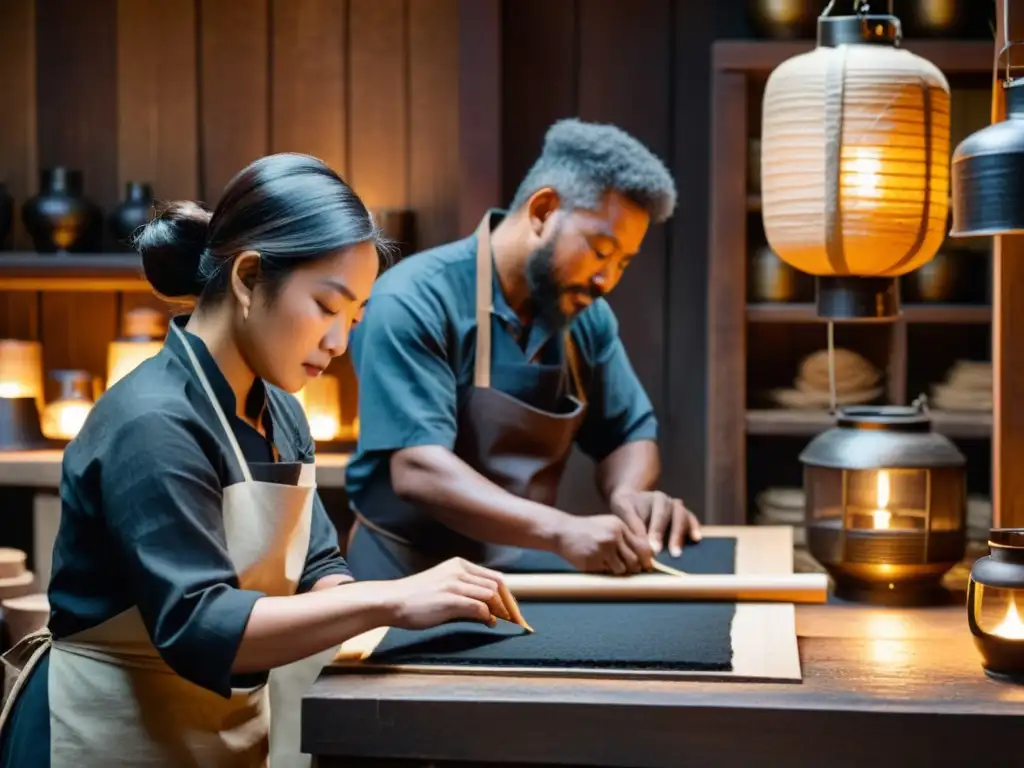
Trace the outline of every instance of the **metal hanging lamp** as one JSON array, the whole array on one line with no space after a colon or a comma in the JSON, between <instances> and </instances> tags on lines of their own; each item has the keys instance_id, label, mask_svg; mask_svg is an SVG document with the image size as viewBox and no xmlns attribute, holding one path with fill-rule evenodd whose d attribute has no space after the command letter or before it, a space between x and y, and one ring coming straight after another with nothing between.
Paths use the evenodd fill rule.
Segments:
<instances>
[{"instance_id":1,"label":"metal hanging lamp","mask_svg":"<svg viewBox=\"0 0 1024 768\"><path fill-rule=\"evenodd\" d=\"M1004 5L1003 43L996 62L1005 62L1005 75L1000 85L1004 91L1006 106L1006 120L989 125L965 138L955 149L952 160L952 227L950 235L956 237L989 236L1024 233L1024 80L1011 79L1010 51L1023 42L1008 40L1008 1Z\"/></svg>"}]
</instances>

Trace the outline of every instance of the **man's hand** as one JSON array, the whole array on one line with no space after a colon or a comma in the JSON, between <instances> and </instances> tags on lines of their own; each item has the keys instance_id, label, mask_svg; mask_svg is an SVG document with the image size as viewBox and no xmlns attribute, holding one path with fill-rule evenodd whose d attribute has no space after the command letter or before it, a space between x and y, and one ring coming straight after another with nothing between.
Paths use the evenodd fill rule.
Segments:
<instances>
[{"instance_id":1,"label":"man's hand","mask_svg":"<svg viewBox=\"0 0 1024 768\"><path fill-rule=\"evenodd\" d=\"M621 518L611 515L580 516L567 515L557 535L556 552L582 572L624 574L649 570L652 554L647 538L643 530L636 534Z\"/></svg>"},{"instance_id":2,"label":"man's hand","mask_svg":"<svg viewBox=\"0 0 1024 768\"><path fill-rule=\"evenodd\" d=\"M669 551L673 557L681 556L684 540L688 533L695 542L701 539L700 525L695 515L686 508L681 500L673 498L659 491L643 491L621 490L610 494L609 503L612 512L627 524L631 531L648 539L652 550L655 555L662 550L667 530Z\"/></svg>"}]
</instances>

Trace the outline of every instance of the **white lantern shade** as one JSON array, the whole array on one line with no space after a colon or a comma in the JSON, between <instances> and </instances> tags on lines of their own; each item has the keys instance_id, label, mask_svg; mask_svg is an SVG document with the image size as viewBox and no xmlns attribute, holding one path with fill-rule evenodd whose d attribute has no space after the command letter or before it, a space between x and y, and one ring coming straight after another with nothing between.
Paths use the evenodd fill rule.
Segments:
<instances>
[{"instance_id":1,"label":"white lantern shade","mask_svg":"<svg viewBox=\"0 0 1024 768\"><path fill-rule=\"evenodd\" d=\"M920 267L934 256L946 236L949 203L950 93L946 78L935 65L905 50L879 44L846 44L819 48L786 61L771 73L764 92L761 146L761 189L764 230L769 244L781 259L803 272L819 276L896 277Z\"/></svg>"}]
</instances>

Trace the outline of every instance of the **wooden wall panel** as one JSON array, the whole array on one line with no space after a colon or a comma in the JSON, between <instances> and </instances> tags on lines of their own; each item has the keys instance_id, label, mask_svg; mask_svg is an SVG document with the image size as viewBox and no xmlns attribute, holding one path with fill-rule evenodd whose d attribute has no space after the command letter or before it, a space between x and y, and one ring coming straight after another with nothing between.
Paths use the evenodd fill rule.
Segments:
<instances>
[{"instance_id":1,"label":"wooden wall panel","mask_svg":"<svg viewBox=\"0 0 1024 768\"><path fill-rule=\"evenodd\" d=\"M522 179L540 153L544 135L552 123L561 118L576 115L577 78L576 65L578 54L577 21L573 2L551 2L547 0L517 0L503 5L502 32L502 172L503 206L510 203Z\"/></svg>"},{"instance_id":2,"label":"wooden wall panel","mask_svg":"<svg viewBox=\"0 0 1024 768\"><path fill-rule=\"evenodd\" d=\"M671 51L671 9L669 0L645 0L642 13L638 13L635 0L585 0L580 7L579 113L582 119L616 124L639 139L668 164L671 156L670 75ZM664 379L665 272L668 250L668 229L663 225L650 227L639 256L633 261L609 300L618 315L621 337L640 379L659 413L663 413Z\"/></svg>"},{"instance_id":3,"label":"wooden wall panel","mask_svg":"<svg viewBox=\"0 0 1024 768\"><path fill-rule=\"evenodd\" d=\"M87 4L71 0L48 0L37 5L36 44L39 166L45 168L61 165L83 170L86 196L99 204L106 215L118 201L117 0L96 0ZM106 346L116 332L117 296L113 293L46 293L42 294L41 335L47 372L60 368L82 368L99 377L105 373ZM54 382L47 382L47 397L52 398L56 393Z\"/></svg>"},{"instance_id":4,"label":"wooden wall panel","mask_svg":"<svg viewBox=\"0 0 1024 768\"><path fill-rule=\"evenodd\" d=\"M710 61L708 43L714 36L714 4L674 0L673 36L674 44L672 108L674 152L671 166L681 201L669 226L671 234L666 281L669 299L666 306L665 354L667 377L663 414L668 470L663 473L664 490L678 495L704 520L707 516L704 493L707 332L707 246L708 212L707 196L709 127L706 110L710 100Z\"/></svg>"},{"instance_id":5,"label":"wooden wall panel","mask_svg":"<svg viewBox=\"0 0 1024 768\"><path fill-rule=\"evenodd\" d=\"M300 152L316 156L343 175L347 170L347 59L346 52L347 30L347 4L345 0L271 0L271 19L270 150L274 152Z\"/></svg>"},{"instance_id":6,"label":"wooden wall panel","mask_svg":"<svg viewBox=\"0 0 1024 768\"><path fill-rule=\"evenodd\" d=\"M15 222L11 243L15 250L29 250L31 245L21 220L20 209L24 201L36 193L38 182L37 160L36 111L35 0L0 0L0 75L4 89L3 106L0 110L0 183L4 183L15 202Z\"/></svg>"},{"instance_id":7,"label":"wooden wall panel","mask_svg":"<svg viewBox=\"0 0 1024 768\"><path fill-rule=\"evenodd\" d=\"M458 0L432 0L428 3L410 2L409 7L409 94L410 126L409 187L410 203L416 211L419 247L425 248L471 234L459 231L459 187L458 142L459 110L458 77L459 53Z\"/></svg>"},{"instance_id":8,"label":"wooden wall panel","mask_svg":"<svg viewBox=\"0 0 1024 768\"><path fill-rule=\"evenodd\" d=\"M270 146L270 125L268 0L200 0L199 10L200 106L201 195L213 208L229 180L252 161L266 154Z\"/></svg>"},{"instance_id":9,"label":"wooden wall panel","mask_svg":"<svg viewBox=\"0 0 1024 768\"><path fill-rule=\"evenodd\" d=\"M31 244L21 219L21 205L36 193L38 184L36 118L35 0L0 0L0 80L4 85L3 107L0 111L0 179L13 199L13 230L6 243L0 242L0 249L11 246L16 250L30 250ZM0 292L0 338L34 339L38 337L38 294L34 292L18 293Z\"/></svg>"},{"instance_id":10,"label":"wooden wall panel","mask_svg":"<svg viewBox=\"0 0 1024 768\"><path fill-rule=\"evenodd\" d=\"M94 0L86 4L75 0L47 0L37 4L36 46L38 125L38 158L41 169L61 165L83 171L85 194L108 212L118 201L117 112L117 0Z\"/></svg>"},{"instance_id":11,"label":"wooden wall panel","mask_svg":"<svg viewBox=\"0 0 1024 768\"><path fill-rule=\"evenodd\" d=\"M195 199L199 193L197 50L196 45L196 0L118 0L117 72L118 122L118 193L122 195L128 181L150 183L158 200Z\"/></svg>"},{"instance_id":12,"label":"wooden wall panel","mask_svg":"<svg viewBox=\"0 0 1024 768\"><path fill-rule=\"evenodd\" d=\"M501 104L501 58L502 44L500 0L459 0L459 140L460 232L474 231L485 211L501 204L501 149L502 135Z\"/></svg>"},{"instance_id":13,"label":"wooden wall panel","mask_svg":"<svg viewBox=\"0 0 1024 768\"><path fill-rule=\"evenodd\" d=\"M407 48L410 0L350 0L350 136L348 180L370 209L407 207L409 198L409 64Z\"/></svg>"}]
</instances>

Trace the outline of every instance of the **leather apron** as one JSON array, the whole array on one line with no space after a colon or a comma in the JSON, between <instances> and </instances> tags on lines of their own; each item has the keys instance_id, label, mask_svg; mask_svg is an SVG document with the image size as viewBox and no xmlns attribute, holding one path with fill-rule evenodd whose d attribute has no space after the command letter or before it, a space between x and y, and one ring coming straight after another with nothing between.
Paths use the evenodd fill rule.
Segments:
<instances>
[{"instance_id":1,"label":"leather apron","mask_svg":"<svg viewBox=\"0 0 1024 768\"><path fill-rule=\"evenodd\" d=\"M0 719L1 729L23 684L45 652L50 654L48 689L50 707L51 761L53 768L107 768L111 766L182 766L300 768L311 764L311 756L300 753L300 700L337 651L336 647L270 672L268 683L249 689L234 689L228 700L179 676L164 662L152 643L137 606L94 627L62 639L53 639L46 628L25 638L4 656L8 679L13 677ZM228 553L238 574L241 588L280 597L296 593L308 551L315 487L315 464L300 464L297 485L255 481L229 423L188 341L174 324L170 325L181 337L187 354L228 438L245 481L223 488L222 509Z\"/></svg>"},{"instance_id":2,"label":"leather apron","mask_svg":"<svg viewBox=\"0 0 1024 768\"><path fill-rule=\"evenodd\" d=\"M476 276L476 345L474 363L474 382L458 415L454 453L477 472L512 494L549 506L555 506L560 482L576 436L586 413L586 394L581 382L577 352L567 328L563 335L564 362L561 379L570 378L576 395L563 394L554 412L539 409L491 386L492 368L491 364L493 295L493 268L490 238L490 214L485 214L477 229ZM375 547L402 576L422 571L452 556L460 556L489 567L498 568L517 559L521 549L466 540L450 552L430 552L368 520L355 505L351 505L356 521L349 538L349 551L361 536L373 537ZM537 368L536 364L522 363L524 367Z\"/></svg>"}]
</instances>

